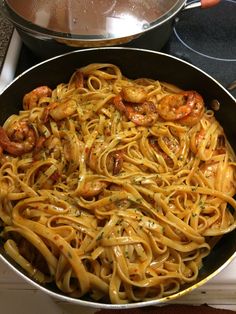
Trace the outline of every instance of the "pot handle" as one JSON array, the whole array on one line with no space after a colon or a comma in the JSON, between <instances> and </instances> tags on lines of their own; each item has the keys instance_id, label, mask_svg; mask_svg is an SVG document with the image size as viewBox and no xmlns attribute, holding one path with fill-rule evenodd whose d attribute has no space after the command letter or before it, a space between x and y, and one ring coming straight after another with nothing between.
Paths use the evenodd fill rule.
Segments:
<instances>
[{"instance_id":1,"label":"pot handle","mask_svg":"<svg viewBox=\"0 0 236 314\"><path fill-rule=\"evenodd\" d=\"M184 9L190 9L198 7L204 8L208 8L216 5L222 0L200 0L202 1L192 2L191 2L187 4L186 5Z\"/></svg>"},{"instance_id":2,"label":"pot handle","mask_svg":"<svg viewBox=\"0 0 236 314\"><path fill-rule=\"evenodd\" d=\"M201 6L202 8L206 8L211 7L216 5L221 1L219 0L201 0Z\"/></svg>"}]
</instances>

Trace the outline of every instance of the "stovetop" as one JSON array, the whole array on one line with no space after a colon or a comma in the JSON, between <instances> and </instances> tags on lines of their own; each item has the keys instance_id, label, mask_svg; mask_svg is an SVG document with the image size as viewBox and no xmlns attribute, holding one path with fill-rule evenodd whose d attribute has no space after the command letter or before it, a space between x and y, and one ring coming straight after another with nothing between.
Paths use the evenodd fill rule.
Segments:
<instances>
[{"instance_id":1,"label":"stovetop","mask_svg":"<svg viewBox=\"0 0 236 314\"><path fill-rule=\"evenodd\" d=\"M236 91L231 84L236 80L236 0L228 0L226 1L222 1L219 5L209 9L204 10L202 9L186 10L181 13L175 24L173 35L164 50L169 53L187 61L200 68L212 76L221 83L224 87L229 88L234 96L236 96Z\"/></svg>"}]
</instances>

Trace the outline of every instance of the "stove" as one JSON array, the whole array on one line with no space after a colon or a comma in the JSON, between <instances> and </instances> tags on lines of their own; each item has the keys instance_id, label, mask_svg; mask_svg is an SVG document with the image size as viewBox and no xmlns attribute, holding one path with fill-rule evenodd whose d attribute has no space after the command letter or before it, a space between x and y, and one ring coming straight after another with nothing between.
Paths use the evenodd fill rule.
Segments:
<instances>
[{"instance_id":1,"label":"stove","mask_svg":"<svg viewBox=\"0 0 236 314\"><path fill-rule=\"evenodd\" d=\"M168 53L174 55L189 62L203 70L220 82L225 87L236 97L236 0L227 0L222 2L217 6L207 10L198 9L182 11L182 13L176 20L174 28L173 36L164 49Z\"/></svg>"},{"instance_id":2,"label":"stove","mask_svg":"<svg viewBox=\"0 0 236 314\"><path fill-rule=\"evenodd\" d=\"M212 8L203 10L199 8L190 9L186 9L179 13L174 23L173 31L170 38L161 51L178 57L200 68L218 81L236 97L236 0L222 0L220 4ZM235 259L217 275L206 284L198 288L191 293L175 301L175 303L198 304L207 303L212 306L232 309L236 311L236 259ZM16 31L14 31L12 37L3 65L0 78L0 92L13 78L21 73L25 70L41 61L40 57L35 56L21 41ZM24 290L27 294L35 290L19 278L0 261L0 291L5 287L10 290L13 295L16 290L20 291ZM155 47L156 40L155 29L146 36L142 36L137 40L127 46L156 50ZM0 299L1 305L4 300L0 292ZM40 294L40 300L47 297ZM194 4L194 0L189 3Z\"/></svg>"}]
</instances>

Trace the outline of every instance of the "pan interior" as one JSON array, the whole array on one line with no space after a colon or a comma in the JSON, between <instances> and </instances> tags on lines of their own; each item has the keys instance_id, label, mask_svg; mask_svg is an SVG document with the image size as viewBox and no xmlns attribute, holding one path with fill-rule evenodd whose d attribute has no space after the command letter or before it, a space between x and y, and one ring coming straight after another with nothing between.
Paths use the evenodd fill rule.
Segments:
<instances>
[{"instance_id":1,"label":"pan interior","mask_svg":"<svg viewBox=\"0 0 236 314\"><path fill-rule=\"evenodd\" d=\"M0 121L1 125L10 114L17 113L21 108L21 99L26 92L43 83L54 88L58 83L67 81L75 69L93 62L106 62L114 63L119 66L127 77L150 77L170 82L186 89L193 88L203 95L208 105L212 100L216 99L221 103L220 110L215 114L223 127L234 150L236 150L236 131L233 112L235 110L236 102L230 94L213 79L203 72L188 64L170 56L158 53L143 50L124 48L101 48L99 49L91 49L70 53L44 62L26 72L15 80L0 96L0 108L1 108ZM236 230L222 237L212 251L210 255L205 258L197 282L188 286L183 286L180 292L182 294L205 282L211 278L228 264L235 254L236 248ZM0 248L0 254L19 272L23 272L21 268L15 265L5 253ZM66 297L54 287L51 285L43 287L59 296ZM78 303L89 302L91 307L96 303L86 298L83 300L78 300ZM165 302L169 300L166 297L163 301L156 300L154 303ZM146 306L147 302L142 302L141 306ZM170 297L170 299L176 298L179 294ZM130 306L124 305L124 309ZM101 307L107 305L105 302ZM72 302L77 302L74 298Z\"/></svg>"}]
</instances>

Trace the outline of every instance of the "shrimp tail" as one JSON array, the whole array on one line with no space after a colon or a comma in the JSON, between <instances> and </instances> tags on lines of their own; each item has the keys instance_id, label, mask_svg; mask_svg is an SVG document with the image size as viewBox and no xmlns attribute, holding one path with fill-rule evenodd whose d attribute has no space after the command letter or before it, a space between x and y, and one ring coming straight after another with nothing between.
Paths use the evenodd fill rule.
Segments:
<instances>
[{"instance_id":1,"label":"shrimp tail","mask_svg":"<svg viewBox=\"0 0 236 314\"><path fill-rule=\"evenodd\" d=\"M47 86L39 86L30 92L24 95L23 100L23 109L26 110L30 110L38 106L39 106L40 103L42 98L49 97L51 97L52 93L52 90Z\"/></svg>"}]
</instances>

